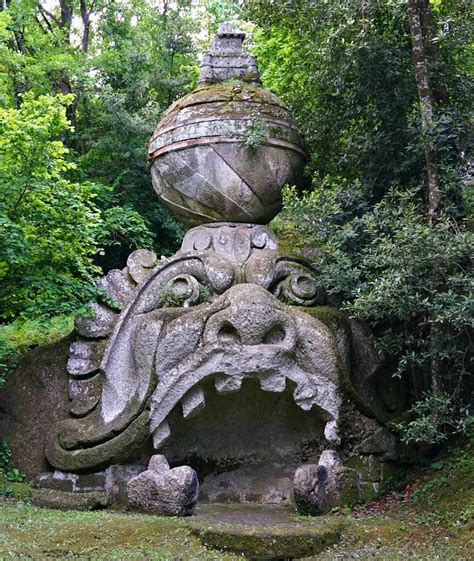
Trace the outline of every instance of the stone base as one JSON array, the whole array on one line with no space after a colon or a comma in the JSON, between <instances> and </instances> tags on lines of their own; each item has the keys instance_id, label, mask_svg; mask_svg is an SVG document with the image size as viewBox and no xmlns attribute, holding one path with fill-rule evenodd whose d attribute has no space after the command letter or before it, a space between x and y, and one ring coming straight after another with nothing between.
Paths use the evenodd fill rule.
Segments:
<instances>
[{"instance_id":1,"label":"stone base","mask_svg":"<svg viewBox=\"0 0 474 561\"><path fill-rule=\"evenodd\" d=\"M87 511L105 509L111 504L105 493L97 492L86 492L82 493L68 492L51 489L41 488L37 492L33 497L32 501L33 505L62 510L74 510Z\"/></svg>"},{"instance_id":2,"label":"stone base","mask_svg":"<svg viewBox=\"0 0 474 561\"><path fill-rule=\"evenodd\" d=\"M327 516L318 518L295 519L293 508L274 506L236 505L207 505L198 507L197 515L189 524L191 531L200 538L203 544L207 547L238 554L250 559L291 559L304 558L318 554L329 546L338 542L343 528L343 522L341 518Z\"/></svg>"}]
</instances>

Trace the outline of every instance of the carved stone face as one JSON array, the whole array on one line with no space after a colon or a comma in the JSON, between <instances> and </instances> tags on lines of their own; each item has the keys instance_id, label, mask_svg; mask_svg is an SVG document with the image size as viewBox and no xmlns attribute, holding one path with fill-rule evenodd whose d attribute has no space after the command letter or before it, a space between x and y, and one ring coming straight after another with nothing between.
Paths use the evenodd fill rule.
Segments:
<instances>
[{"instance_id":1,"label":"carved stone face","mask_svg":"<svg viewBox=\"0 0 474 561\"><path fill-rule=\"evenodd\" d=\"M156 449L170 432L166 418L174 407L181 401L184 418L188 417L205 405L205 398L201 383L211 377L218 392L225 393L239 390L244 379L253 378L258 380L263 391L284 392L288 380L294 385L293 396L297 405L306 410L316 407L327 424L326 437L333 443L339 441L336 428L340 404L338 389L341 364L338 348L329 330L318 321L279 302L272 294L254 283L231 287L210 305L191 310L168 322L161 330L155 353L155 369L157 383L151 398L150 420ZM137 327L134 352L136 364L140 363L139 353L153 351L140 344L142 330L146 333L152 323L160 324L162 313L157 311L143 317Z\"/></svg>"},{"instance_id":2,"label":"carved stone face","mask_svg":"<svg viewBox=\"0 0 474 561\"><path fill-rule=\"evenodd\" d=\"M100 306L96 317L76 324L82 338L72 346L69 364L73 418L66 420L56 428L46 455L53 466L70 471L95 469L125 460L151 436L156 450L160 449L170 435L169 417L179 404L185 420L205 407L205 388L212 384L220 394L239 391L244 380L253 379L266 392L290 391L297 406L306 411L312 410L324 427L324 438L331 447L340 444L338 425L342 400L342 387L348 379L350 336L347 323L336 310L337 321L322 323L312 306L322 299L313 272L299 260L281 256L275 249L276 243L270 230L263 226L222 226L192 230L183 242L183 250L167 263L149 271L145 279L131 262L128 269L140 281L137 288L127 288L127 303L120 314L107 315ZM94 371L94 355L103 352L100 369ZM110 281L109 294L119 283L115 272Z\"/></svg>"}]
</instances>

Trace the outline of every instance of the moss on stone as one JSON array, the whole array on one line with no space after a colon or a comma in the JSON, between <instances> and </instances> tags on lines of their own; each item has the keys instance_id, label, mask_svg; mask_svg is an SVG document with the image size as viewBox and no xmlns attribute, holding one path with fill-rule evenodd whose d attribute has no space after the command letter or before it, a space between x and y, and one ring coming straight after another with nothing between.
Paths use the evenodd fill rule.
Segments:
<instances>
[{"instance_id":1,"label":"moss on stone","mask_svg":"<svg viewBox=\"0 0 474 561\"><path fill-rule=\"evenodd\" d=\"M211 505L206 514L190 520L189 525L195 535L199 536L203 544L208 547L245 556L246 559L296 559L317 554L338 541L345 524L344 518L332 516L316 517L294 517L292 509L277 506L231 505Z\"/></svg>"},{"instance_id":2,"label":"moss on stone","mask_svg":"<svg viewBox=\"0 0 474 561\"><path fill-rule=\"evenodd\" d=\"M340 311L336 308L327 306L318 306L316 307L310 307L302 308L303 311L320 321L333 331L338 332L349 333L349 329L347 317Z\"/></svg>"},{"instance_id":3,"label":"moss on stone","mask_svg":"<svg viewBox=\"0 0 474 561\"><path fill-rule=\"evenodd\" d=\"M34 495L32 501L36 506L42 506L54 509L63 510L78 510L82 511L97 510L107 508L109 504L106 494L101 492L71 492L61 491L54 489L40 488Z\"/></svg>"},{"instance_id":4,"label":"moss on stone","mask_svg":"<svg viewBox=\"0 0 474 561\"><path fill-rule=\"evenodd\" d=\"M92 561L173 561L177 560L224 561L237 560L237 556L206 550L198 538L193 536L182 520L148 515L130 515L108 511L76 512L41 509L27 504L16 504L10 501L0 503L0 560L33 559L62 559L71 558Z\"/></svg>"}]
</instances>

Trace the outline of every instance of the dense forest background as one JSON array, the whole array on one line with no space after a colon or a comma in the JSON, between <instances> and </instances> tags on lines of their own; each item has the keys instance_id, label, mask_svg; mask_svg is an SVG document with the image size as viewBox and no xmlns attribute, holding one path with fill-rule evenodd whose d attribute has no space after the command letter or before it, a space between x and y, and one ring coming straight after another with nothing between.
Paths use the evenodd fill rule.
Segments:
<instances>
[{"instance_id":1,"label":"dense forest background","mask_svg":"<svg viewBox=\"0 0 474 561\"><path fill-rule=\"evenodd\" d=\"M467 431L471 418L473 283L470 267L474 247L472 229L474 167L469 161L472 137L473 8L470 0L201 0L0 0L0 380L6 377L25 348L52 340L71 329L71 319L95 294L96 277L113 268L122 268L129 253L140 246L165 255L177 250L184 230L156 199L145 160L146 144L164 109L195 86L200 56L220 22L234 18L251 35L247 45L258 58L264 85L281 97L293 111L305 138L310 155L304 192L288 185L284 193L284 210L272 224L284 243L308 255L320 272L320 281L338 306L371 324L392 376L401 380L406 391L403 398L413 409L400 424L405 440L438 443L454 432Z\"/></svg>"}]
</instances>

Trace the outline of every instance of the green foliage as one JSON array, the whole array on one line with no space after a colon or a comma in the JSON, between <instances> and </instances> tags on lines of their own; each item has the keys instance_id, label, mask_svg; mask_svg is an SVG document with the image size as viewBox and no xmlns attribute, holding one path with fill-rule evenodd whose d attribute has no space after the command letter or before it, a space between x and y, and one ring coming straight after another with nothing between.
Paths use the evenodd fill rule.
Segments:
<instances>
[{"instance_id":1,"label":"green foliage","mask_svg":"<svg viewBox=\"0 0 474 561\"><path fill-rule=\"evenodd\" d=\"M266 127L264 123L260 121L256 120L252 120L250 125L245 130L239 143L242 146L249 148L251 150L256 151L262 145L262 141L266 134Z\"/></svg>"},{"instance_id":2,"label":"green foliage","mask_svg":"<svg viewBox=\"0 0 474 561\"><path fill-rule=\"evenodd\" d=\"M93 202L95 186L88 182L73 182L66 178L75 166L68 159L68 150L59 138L69 127L64 107L72 100L66 96L41 96L37 98L26 93L19 108L0 109L0 150L2 157L0 168L0 221L3 226L0 230L0 277L2 284L0 296L1 315L5 320L21 316L55 315L74 311L89 297L93 278L99 271L92 261L97 248L95 233L100 221L100 215Z\"/></svg>"},{"instance_id":3,"label":"green foliage","mask_svg":"<svg viewBox=\"0 0 474 561\"><path fill-rule=\"evenodd\" d=\"M73 316L57 316L52 318L42 317L25 321L23 320L16 320L8 324L0 325L0 387L4 384L9 374L13 371L22 355L29 349L36 346L50 344L62 338L72 331L73 327Z\"/></svg>"},{"instance_id":4,"label":"green foliage","mask_svg":"<svg viewBox=\"0 0 474 561\"><path fill-rule=\"evenodd\" d=\"M170 289L168 290L164 289L161 294L161 301L164 307L181 307L187 298L188 296L185 294L178 293Z\"/></svg>"},{"instance_id":5,"label":"green foliage","mask_svg":"<svg viewBox=\"0 0 474 561\"><path fill-rule=\"evenodd\" d=\"M150 174L146 164L146 143L162 113L174 99L189 91L197 78L197 66L191 37L198 29L187 3L157 9L144 0L84 2L93 23L86 38L79 1L72 0L69 5L79 25L72 34L68 23L61 19L58 5L44 9L41 4L29 0L19 3L10 3L0 11L0 147L2 161L0 168L0 314L5 322L20 317L50 316L75 311L86 301L93 298L95 278L104 270L123 267L129 253L140 246L165 254L176 251L184 230L158 201L152 190ZM3 359L1 369L9 369Z\"/></svg>"},{"instance_id":6,"label":"green foliage","mask_svg":"<svg viewBox=\"0 0 474 561\"><path fill-rule=\"evenodd\" d=\"M392 186L409 187L422 182L424 170L424 146L428 141L441 148L443 165L451 165L460 159L464 161L469 144L469 108L472 104L472 80L467 63L472 53L469 35L469 16L472 12L472 4L466 0L456 3L441 1L436 8L439 22L434 39L440 53L441 62L437 71L451 96L443 108L437 107L433 128L427 135L421 128L414 72L411 55L411 41L405 2L371 0L360 2L349 0L251 0L244 5L244 15L259 25L254 35L255 43L254 50L262 70L263 83L283 99L292 110L305 137L311 157L310 168L322 180L327 177L341 177L351 184L357 180L370 201L378 201Z\"/></svg>"},{"instance_id":7,"label":"green foliage","mask_svg":"<svg viewBox=\"0 0 474 561\"><path fill-rule=\"evenodd\" d=\"M453 396L446 394L440 396L427 393L423 398L414 404L410 411L416 417L411 421L404 421L394 426L402 433L402 441L406 443L415 443L424 442L432 444L438 444L447 440L447 438L453 434L467 434L474 426L474 416L470 415L468 406L460 406Z\"/></svg>"},{"instance_id":8,"label":"green foliage","mask_svg":"<svg viewBox=\"0 0 474 561\"><path fill-rule=\"evenodd\" d=\"M68 170L69 178L82 186L89 181L110 187L108 191L92 188L89 198L104 215L110 239L101 235L102 253L95 261L106 269L124 266L127 255L145 239L148 248L152 242L157 253L168 254L177 250L183 229L159 202L153 193L149 171L146 164L146 145L162 113L174 99L189 91L197 77L196 55L193 51L192 35L198 30L196 21L192 18L189 2L153 7L145 0L86 1L82 5L89 11L92 24L86 38L79 0L72 0L68 3L73 15L74 33L61 19L57 3L43 10L42 4L28 0L20 3L9 3L0 13L0 107L17 109L25 92L36 96L69 93L66 116L74 128L62 128L60 141L70 150L67 160L73 160L73 150L80 155L77 168ZM128 223L126 235L117 240L123 232L112 224L120 212L114 207L123 207L123 219ZM14 219L12 224L8 224L9 236L16 235ZM132 215L132 210L140 214L144 220Z\"/></svg>"},{"instance_id":9,"label":"green foliage","mask_svg":"<svg viewBox=\"0 0 474 561\"><path fill-rule=\"evenodd\" d=\"M359 184L350 186L340 178L328 178L321 184L316 182L313 191L299 196L294 188L287 188L284 193L284 212L281 216L281 235L291 237L296 232L309 245L320 247L324 252L319 264L320 272L318 282L349 313L370 323L379 335L377 345L384 353L394 372L409 388L413 400L421 400L412 411L416 419L404 424L406 440L435 442L444 441L448 427L457 431L466 430L469 425L465 405L469 403L471 387L469 373L472 368L472 351L471 332L473 312L473 282L469 267L474 250L474 236L462 221L458 222L447 213L441 215L435 227L426 222L423 205L418 190L400 191L393 189L377 204L370 207ZM430 365L435 358L443 365L443 387L447 395L434 397L430 394L422 399L422 393L430 389L429 377ZM430 329L434 322L441 327L436 333ZM438 275L433 275L433 262L437 265Z\"/></svg>"},{"instance_id":10,"label":"green foliage","mask_svg":"<svg viewBox=\"0 0 474 561\"><path fill-rule=\"evenodd\" d=\"M189 298L189 293L185 292L181 292L175 289L171 286L172 287L165 287L161 294L161 301L164 307L179 307L183 306L184 302ZM199 289L199 295L198 299L197 304L202 303L209 299L211 293L210 289L206 286L201 285Z\"/></svg>"},{"instance_id":11,"label":"green foliage","mask_svg":"<svg viewBox=\"0 0 474 561\"><path fill-rule=\"evenodd\" d=\"M422 128L412 55L412 47L406 2L334 0L307 2L300 0L252 0L245 5L244 14L258 23L254 49L263 70L263 82L290 105L307 140L314 191L299 196L295 189L288 189L284 196L285 210L279 223L285 241L295 247L316 246L325 252L319 259L321 287L328 289L332 299L353 315L368 321L379 336L378 343L394 373L408 389L411 402L421 400L412 410L413 419L405 426L407 439L443 440L447 427L467 429L462 412L471 398L473 288L470 268L474 242L468 227L471 203L468 156L472 129L469 114L473 91L468 60L472 50L467 14L472 14L472 3L431 2L433 13L432 41L427 45L434 111L431 127ZM436 153L442 203L435 223L428 224L425 194L426 150ZM441 387L430 388L434 364L442 376Z\"/></svg>"},{"instance_id":12,"label":"green foliage","mask_svg":"<svg viewBox=\"0 0 474 561\"><path fill-rule=\"evenodd\" d=\"M151 177L146 161L146 144L165 109L177 98L190 91L196 82L198 69L191 36L198 29L190 15L189 8L184 5L167 11L166 15L142 0L130 3L112 2L104 8L91 46L88 65L93 69L93 75L82 75L83 85L78 105L75 141L81 153L80 166L86 177L111 187L112 191L99 199L99 207L110 214L109 221L118 218L119 210L108 210L118 206L124 208L123 222L130 222L132 209L145 219L139 224L136 216L130 225L137 228L136 232L129 231L130 241L122 238L119 245L116 237L104 246L104 253L98 261L106 269L124 265L127 256L140 242L162 254L170 254L178 248L184 229L158 201L151 184Z\"/></svg>"},{"instance_id":13,"label":"green foliage","mask_svg":"<svg viewBox=\"0 0 474 561\"><path fill-rule=\"evenodd\" d=\"M0 471L5 472L8 468L10 464L11 458L11 452L6 442L2 441L0 444Z\"/></svg>"},{"instance_id":14,"label":"green foliage","mask_svg":"<svg viewBox=\"0 0 474 561\"><path fill-rule=\"evenodd\" d=\"M5 441L0 441L0 496L4 495L8 496L12 494L13 490L9 483L22 483L25 479L25 475L17 468L13 467L11 459L11 453L10 449Z\"/></svg>"},{"instance_id":15,"label":"green foliage","mask_svg":"<svg viewBox=\"0 0 474 561\"><path fill-rule=\"evenodd\" d=\"M135 210L129 206L117 206L106 209L102 214L102 222L96 236L96 242L101 249L96 256L97 262L105 268L118 268L122 267L128 256L132 251L139 248L152 250L154 246L154 237L146 220ZM106 261L102 263L102 257L106 255Z\"/></svg>"}]
</instances>

